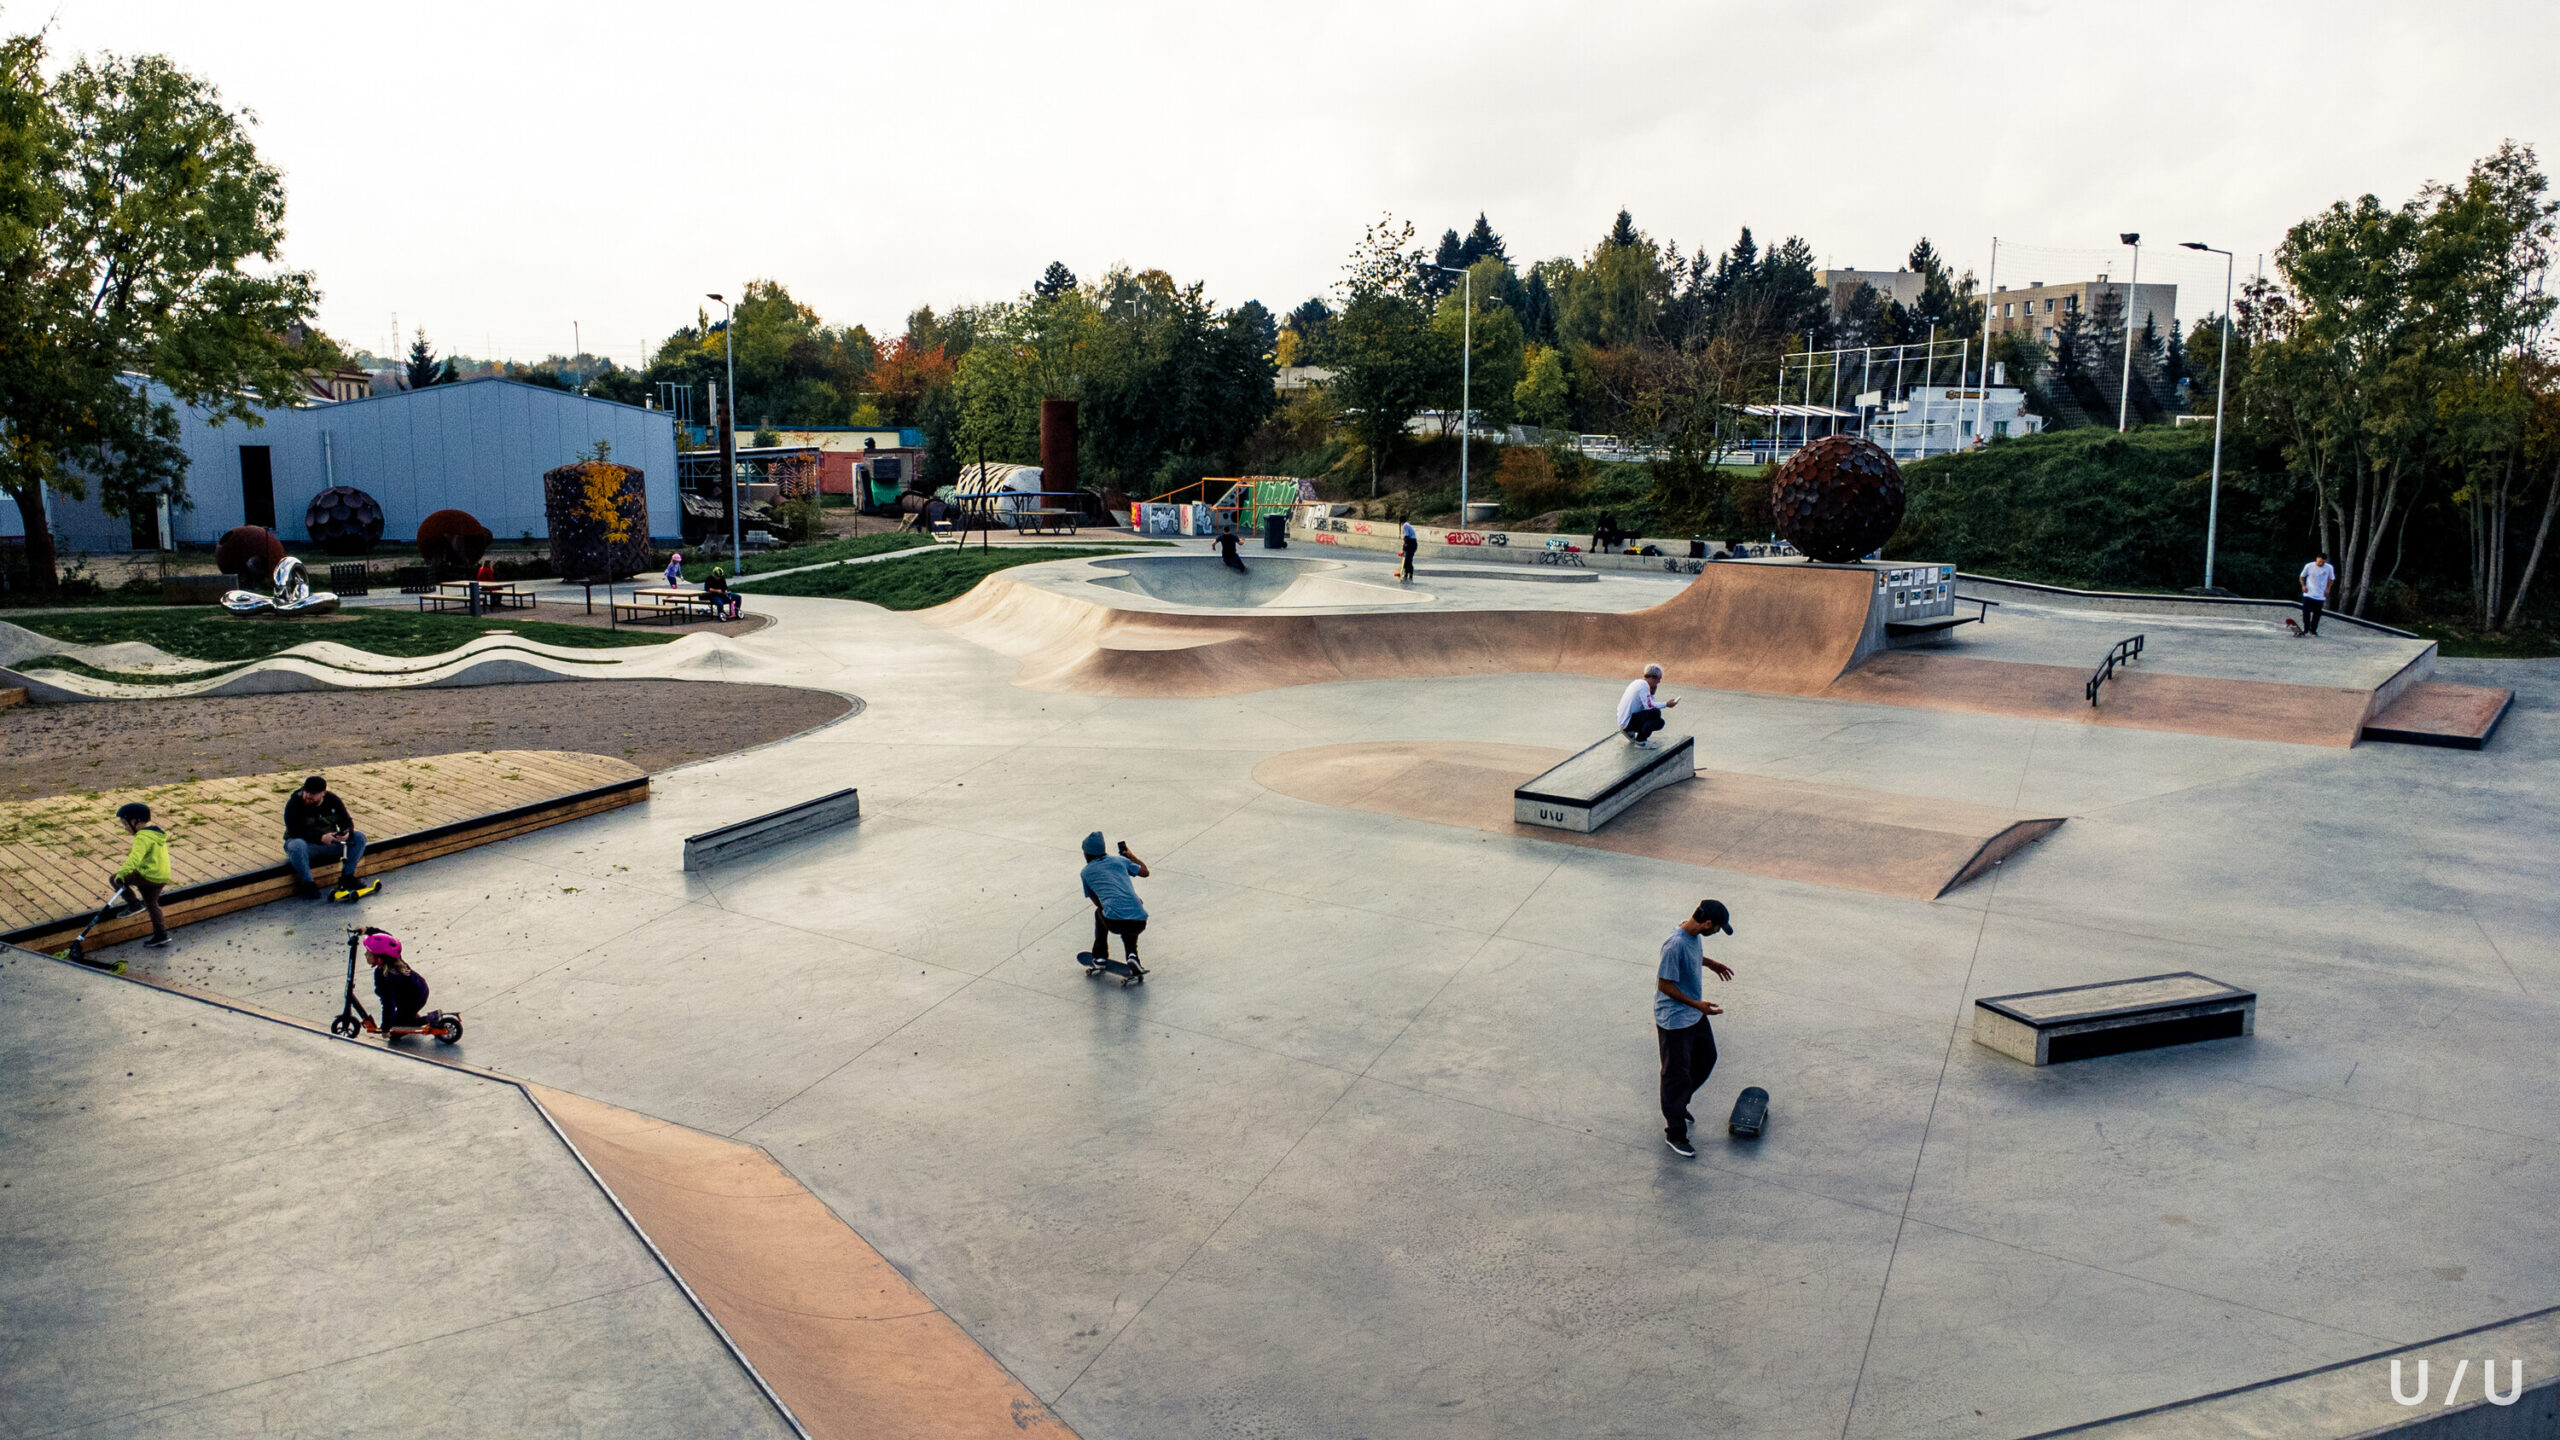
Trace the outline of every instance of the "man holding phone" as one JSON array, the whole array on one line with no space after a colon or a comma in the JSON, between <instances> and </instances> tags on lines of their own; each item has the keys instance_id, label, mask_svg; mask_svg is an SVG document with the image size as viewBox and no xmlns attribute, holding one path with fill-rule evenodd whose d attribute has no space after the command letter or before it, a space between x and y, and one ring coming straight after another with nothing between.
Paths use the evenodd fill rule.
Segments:
<instances>
[{"instance_id":1,"label":"man holding phone","mask_svg":"<svg viewBox=\"0 0 2560 1440\"><path fill-rule=\"evenodd\" d=\"M1104 836L1098 831L1090 833L1081 843L1085 862L1080 876L1085 896L1094 904L1094 937L1091 953L1097 963L1108 959L1109 936L1119 935L1130 971L1143 974L1138 952L1138 937L1146 927L1148 916L1131 883L1132 878L1147 878L1151 871L1122 840L1117 847L1117 855L1106 855Z\"/></svg>"}]
</instances>

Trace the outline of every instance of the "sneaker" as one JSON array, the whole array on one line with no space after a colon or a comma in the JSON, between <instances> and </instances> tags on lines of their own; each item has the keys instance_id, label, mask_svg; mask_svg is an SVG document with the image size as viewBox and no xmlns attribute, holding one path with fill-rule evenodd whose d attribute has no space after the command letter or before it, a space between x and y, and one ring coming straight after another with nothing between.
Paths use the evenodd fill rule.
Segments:
<instances>
[{"instance_id":1,"label":"sneaker","mask_svg":"<svg viewBox=\"0 0 2560 1440\"><path fill-rule=\"evenodd\" d=\"M308 900L320 898L323 892L320 886L315 882L298 882L295 891L297 897Z\"/></svg>"},{"instance_id":2,"label":"sneaker","mask_svg":"<svg viewBox=\"0 0 2560 1440\"><path fill-rule=\"evenodd\" d=\"M148 937L143 943L148 948L165 948L171 940L169 933L163 932Z\"/></svg>"},{"instance_id":3,"label":"sneaker","mask_svg":"<svg viewBox=\"0 0 2560 1440\"><path fill-rule=\"evenodd\" d=\"M1647 738L1632 741L1634 748L1649 751L1660 750L1660 742Z\"/></svg>"},{"instance_id":4,"label":"sneaker","mask_svg":"<svg viewBox=\"0 0 2560 1440\"><path fill-rule=\"evenodd\" d=\"M1695 1158L1696 1152L1685 1138L1675 1138L1666 1136L1666 1145L1676 1154L1685 1159L1690 1158Z\"/></svg>"}]
</instances>

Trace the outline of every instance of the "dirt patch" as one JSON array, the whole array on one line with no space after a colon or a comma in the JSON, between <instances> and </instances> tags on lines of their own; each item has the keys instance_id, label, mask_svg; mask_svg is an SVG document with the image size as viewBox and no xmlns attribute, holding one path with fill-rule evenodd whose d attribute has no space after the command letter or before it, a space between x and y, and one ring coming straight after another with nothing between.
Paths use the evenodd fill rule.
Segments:
<instances>
[{"instance_id":1,"label":"dirt patch","mask_svg":"<svg viewBox=\"0 0 2560 1440\"><path fill-rule=\"evenodd\" d=\"M652 772L785 737L846 714L853 702L833 693L776 686L663 680L565 682L379 692L316 692L255 697L24 705L0 711L0 801L168 784L192 777L251 775L284 770L322 771L374 759L407 758L475 750L560 750L619 757Z\"/></svg>"}]
</instances>

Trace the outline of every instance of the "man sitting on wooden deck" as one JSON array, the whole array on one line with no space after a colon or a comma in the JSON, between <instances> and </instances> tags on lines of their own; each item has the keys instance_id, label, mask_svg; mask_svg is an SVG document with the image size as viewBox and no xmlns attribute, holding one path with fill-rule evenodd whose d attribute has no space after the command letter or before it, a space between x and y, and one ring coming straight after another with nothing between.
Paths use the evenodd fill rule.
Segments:
<instances>
[{"instance_id":1,"label":"man sitting on wooden deck","mask_svg":"<svg viewBox=\"0 0 2560 1440\"><path fill-rule=\"evenodd\" d=\"M284 850L297 879L297 894L306 899L317 898L323 893L313 877L311 865L344 859L338 888L351 892L356 888L357 864L365 849L366 837L354 828L349 812L320 775L313 775L286 801Z\"/></svg>"}]
</instances>

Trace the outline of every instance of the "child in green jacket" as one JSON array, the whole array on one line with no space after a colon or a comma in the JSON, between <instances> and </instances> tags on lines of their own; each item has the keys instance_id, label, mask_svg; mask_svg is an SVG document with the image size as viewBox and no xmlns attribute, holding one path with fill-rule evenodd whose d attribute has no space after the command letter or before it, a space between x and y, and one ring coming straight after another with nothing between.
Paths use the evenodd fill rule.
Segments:
<instances>
[{"instance_id":1,"label":"child in green jacket","mask_svg":"<svg viewBox=\"0 0 2560 1440\"><path fill-rule=\"evenodd\" d=\"M141 898L153 924L153 934L143 943L152 948L166 947L170 940L159 898L172 877L166 831L152 823L149 806L136 802L121 806L116 816L134 838L123 866L110 877L113 884L129 887Z\"/></svg>"}]
</instances>

